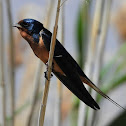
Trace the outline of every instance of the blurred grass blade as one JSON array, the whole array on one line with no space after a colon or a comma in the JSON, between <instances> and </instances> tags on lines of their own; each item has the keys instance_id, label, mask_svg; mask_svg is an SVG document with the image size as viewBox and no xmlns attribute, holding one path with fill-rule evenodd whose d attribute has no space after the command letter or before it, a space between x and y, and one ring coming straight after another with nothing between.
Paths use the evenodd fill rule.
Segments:
<instances>
[{"instance_id":1,"label":"blurred grass blade","mask_svg":"<svg viewBox=\"0 0 126 126\"><path fill-rule=\"evenodd\" d=\"M115 75L122 71L123 70L125 70L126 68L126 60L125 59L122 61L121 62L117 67L115 73Z\"/></svg>"},{"instance_id":2,"label":"blurred grass blade","mask_svg":"<svg viewBox=\"0 0 126 126\"><path fill-rule=\"evenodd\" d=\"M21 113L27 109L32 103L30 100L27 100L25 103L15 110L14 114L16 115L14 116L20 115L20 113ZM6 120L9 124L12 119L12 117L11 116L7 116L6 119ZM37 100L40 100L41 98L42 91L40 91L40 92L37 96Z\"/></svg>"},{"instance_id":3,"label":"blurred grass blade","mask_svg":"<svg viewBox=\"0 0 126 126\"><path fill-rule=\"evenodd\" d=\"M1 107L0 111L2 116L2 126L6 126L6 119L5 121L6 115L6 93L5 84L4 69L4 63L5 65L4 61L5 53L4 48L4 44L3 35L4 37L3 33L4 31L3 24L4 26L3 22L4 24L3 19L3 0L0 0L0 95L1 103Z\"/></svg>"},{"instance_id":4,"label":"blurred grass blade","mask_svg":"<svg viewBox=\"0 0 126 126\"><path fill-rule=\"evenodd\" d=\"M106 37L108 29L108 26L110 17L110 13L112 0L108 0L110 1L103 1L102 5L104 5L102 9L102 16L103 14L101 21L102 19L101 24L101 26L99 30L101 31L99 35L99 39L96 49L97 47L96 54L94 68L93 77L93 81L97 87L100 87L99 79L101 67L102 67L104 55L104 50L106 42ZM96 115L96 111L95 111L91 109L89 109L88 125L88 126L92 126L94 123L94 122ZM92 95L95 100L97 96L97 93L93 90L92 89L91 95Z\"/></svg>"},{"instance_id":5,"label":"blurred grass blade","mask_svg":"<svg viewBox=\"0 0 126 126\"><path fill-rule=\"evenodd\" d=\"M104 83L101 88L104 93L107 94L111 91L118 87L119 86L125 83L126 81L125 65L126 60L125 62L126 47L126 43L124 43L124 45L123 43L117 53L109 63L103 67L102 71L101 69L101 74L100 78L101 82L105 82ZM98 95L97 97L97 101L100 101L102 97Z\"/></svg>"},{"instance_id":6,"label":"blurred grass blade","mask_svg":"<svg viewBox=\"0 0 126 126\"><path fill-rule=\"evenodd\" d=\"M105 75L106 77L115 63L116 65L116 63L119 59L121 56L125 56L126 52L126 43L122 44L118 52L117 53L106 66L105 64L105 67L103 67L100 73L100 80L104 80L102 79L105 78Z\"/></svg>"},{"instance_id":7,"label":"blurred grass blade","mask_svg":"<svg viewBox=\"0 0 126 126\"><path fill-rule=\"evenodd\" d=\"M108 83L106 87L105 83L101 88L102 91L106 94L107 94L111 91L118 87L119 86L123 84L125 84L126 80L126 73L122 74L124 75L118 75L113 78L109 84ZM99 94L97 97L97 101L99 102L102 98ZM105 85L105 86L104 87L104 85Z\"/></svg>"},{"instance_id":8,"label":"blurred grass blade","mask_svg":"<svg viewBox=\"0 0 126 126\"><path fill-rule=\"evenodd\" d=\"M60 126L61 124L61 114L62 116L61 109L62 95L62 85L60 80L57 80L57 86L58 84L57 91L56 102L55 106L54 119L54 126Z\"/></svg>"},{"instance_id":9,"label":"blurred grass blade","mask_svg":"<svg viewBox=\"0 0 126 126\"><path fill-rule=\"evenodd\" d=\"M35 106L37 101L37 97L39 89L40 82L39 84L40 81L42 68L42 62L40 59L38 62L38 66L36 72L34 84L35 88L34 87L34 92L32 98L32 103L30 113L28 119L28 121L27 126L31 126L32 122L33 112L34 114ZM45 25L45 27L49 27L50 25L51 17L51 13L52 15L54 5L54 1L50 1L52 2L50 3L48 8L49 8L47 13L47 17Z\"/></svg>"},{"instance_id":10,"label":"blurred grass blade","mask_svg":"<svg viewBox=\"0 0 126 126\"><path fill-rule=\"evenodd\" d=\"M79 55L78 60L78 62L81 68L85 67L84 66L85 59L87 50L87 38L88 34L87 36L88 32L88 22L89 16L88 18L89 12L88 14L89 9L89 5L91 4L88 3L86 4L85 4L80 8L77 20L77 29L76 27L77 31L77 35L76 33L77 37L77 40L78 54L79 52L78 57Z\"/></svg>"},{"instance_id":11,"label":"blurred grass blade","mask_svg":"<svg viewBox=\"0 0 126 126\"><path fill-rule=\"evenodd\" d=\"M109 82L106 82L109 84L103 84L101 88L104 93L107 94L111 91L118 87L119 86L123 84L125 84L126 80L125 65L126 60L125 62L126 47L126 43L122 44L119 50L112 60L102 69L101 74L101 78L103 82L105 75L107 79L107 77L108 77L108 81L110 77L111 78ZM112 76L107 76L108 74L108 72L109 74L114 65L118 65L117 66L115 69L115 73L113 74L112 75ZM101 100L101 96L98 95L97 97L97 101L100 101ZM120 60L122 61L118 63L120 64L117 64L120 58L124 59L122 60Z\"/></svg>"},{"instance_id":12,"label":"blurred grass blade","mask_svg":"<svg viewBox=\"0 0 126 126\"><path fill-rule=\"evenodd\" d=\"M37 97L39 90L40 81L42 68L42 63L39 59L38 64L38 66L37 67L34 81L34 87L35 85L34 90L32 97L31 107L29 116L27 126L31 126L32 124L32 118L34 114L34 109L35 111L36 104L38 100Z\"/></svg>"},{"instance_id":13,"label":"blurred grass blade","mask_svg":"<svg viewBox=\"0 0 126 126\"><path fill-rule=\"evenodd\" d=\"M90 78L92 78L92 73L93 73L92 71L95 59L96 51L96 45L97 45L96 43L99 32L100 23L101 19L102 3L104 1L98 0L96 2L94 13L94 17L92 23L91 31L91 35L89 36L90 40L90 44L89 42L88 46L87 61L86 62L85 71L86 75ZM82 126L85 125L85 126L87 125L87 121L88 119L86 113L88 113L87 110L88 112L88 107L84 106L82 102L80 102L79 114L78 121L78 126ZM90 91L90 89L88 86L88 90Z\"/></svg>"},{"instance_id":14,"label":"blurred grass blade","mask_svg":"<svg viewBox=\"0 0 126 126\"><path fill-rule=\"evenodd\" d=\"M11 1L10 0L6 0L7 12L8 19L8 23L9 27L8 28L9 36L8 43L9 41L10 54L9 52L10 56L10 68L9 66L10 70L10 76L9 74L10 78L10 94L11 92L10 96L11 106L10 104L11 108L11 112L12 116L11 126L14 126L14 115L15 103L14 99L15 101L15 86L14 77L15 79L14 74L14 49L15 51L14 44L13 34L12 27L12 22L11 7L11 3L10 5Z\"/></svg>"}]
</instances>

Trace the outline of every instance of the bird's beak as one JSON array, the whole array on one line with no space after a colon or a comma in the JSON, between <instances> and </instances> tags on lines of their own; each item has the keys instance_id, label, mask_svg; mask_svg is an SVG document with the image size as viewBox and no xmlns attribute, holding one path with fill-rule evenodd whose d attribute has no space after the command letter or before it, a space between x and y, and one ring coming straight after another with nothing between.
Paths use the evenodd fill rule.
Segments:
<instances>
[{"instance_id":1,"label":"bird's beak","mask_svg":"<svg viewBox=\"0 0 126 126\"><path fill-rule=\"evenodd\" d=\"M12 26L14 27L21 28L23 27L19 24L17 23Z\"/></svg>"}]
</instances>

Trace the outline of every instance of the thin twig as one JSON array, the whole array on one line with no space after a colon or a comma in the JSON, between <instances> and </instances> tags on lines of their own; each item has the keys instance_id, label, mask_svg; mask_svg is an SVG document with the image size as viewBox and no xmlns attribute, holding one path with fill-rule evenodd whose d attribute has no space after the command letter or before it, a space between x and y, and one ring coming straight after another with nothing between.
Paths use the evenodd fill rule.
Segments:
<instances>
[{"instance_id":1,"label":"thin twig","mask_svg":"<svg viewBox=\"0 0 126 126\"><path fill-rule=\"evenodd\" d=\"M9 29L8 27L9 37L9 42L10 54L9 52L10 56L10 68L9 66L10 70L10 84L11 88L10 91L11 89L10 93L11 93L10 95L11 99L10 97L11 101L10 99L11 103L11 107L12 121L11 125L14 126L14 115L15 101L14 103L15 97L15 91L14 76L14 42L13 35L12 26L12 22L11 9L10 0L6 0L7 10L8 17L8 21Z\"/></svg>"},{"instance_id":2,"label":"thin twig","mask_svg":"<svg viewBox=\"0 0 126 126\"><path fill-rule=\"evenodd\" d=\"M0 98L2 102L1 103L2 108L1 106L2 120L2 126L6 126L6 119L5 121L6 115L6 93L5 86L5 82L4 78L5 80L4 73L4 55L5 57L4 48L3 33L3 29L4 31L3 26L3 1L1 0L0 3L0 18L1 16L0 21L0 71L1 69L0 76L0 85L1 91L0 89L1 94Z\"/></svg>"},{"instance_id":3,"label":"thin twig","mask_svg":"<svg viewBox=\"0 0 126 126\"><path fill-rule=\"evenodd\" d=\"M41 77L42 66L42 62L40 59L38 62L38 65L35 77L34 86L35 86L34 91L32 98L32 102L29 116L27 126L31 126L32 124L32 119L35 108L35 107L37 100L38 92L40 83L39 82L39 81ZM49 9L47 15L46 24L45 22L45 27L49 27L50 22L51 18L51 14L53 11L53 4L54 6L53 1L51 1L51 3L49 5Z\"/></svg>"},{"instance_id":4,"label":"thin twig","mask_svg":"<svg viewBox=\"0 0 126 126\"><path fill-rule=\"evenodd\" d=\"M57 82L58 86L57 91L58 92L57 95L56 103L55 107L55 111L54 114L55 112L54 121L54 126L60 126L61 124L61 109L62 95L62 84L60 80L58 78ZM65 13L64 9L65 5L62 7L62 18L61 16L62 22L62 30L61 37L62 41L61 39L62 46L64 43L64 33L65 29L64 26L65 28L64 24L65 18L64 12Z\"/></svg>"},{"instance_id":5,"label":"thin twig","mask_svg":"<svg viewBox=\"0 0 126 126\"><path fill-rule=\"evenodd\" d=\"M60 4L61 0L58 0L57 10L56 15L55 25L53 31L51 42L50 50L48 62L48 68L47 75L48 81L46 78L45 83L45 87L43 96L42 103L40 110L39 121L39 126L43 126L44 124L44 120L46 107L48 94L49 90L50 80L51 75L52 65L53 58L55 46L57 33L58 26L58 22L60 9Z\"/></svg>"},{"instance_id":6,"label":"thin twig","mask_svg":"<svg viewBox=\"0 0 126 126\"><path fill-rule=\"evenodd\" d=\"M61 3L60 7L62 7L65 2L69 0L65 0Z\"/></svg>"},{"instance_id":7,"label":"thin twig","mask_svg":"<svg viewBox=\"0 0 126 126\"><path fill-rule=\"evenodd\" d=\"M87 60L85 64L85 70L84 70L86 74L89 78L92 78L92 70L95 57L96 43L97 38L100 24L101 14L102 4L102 0L97 0L96 3L96 7L93 21L92 28L91 36L88 37L91 37L90 44L89 42L88 49ZM86 107L83 102L80 102L79 110L78 121L78 126L82 126L86 125L87 121L86 111L87 111ZM89 86L88 89L89 91Z\"/></svg>"},{"instance_id":8,"label":"thin twig","mask_svg":"<svg viewBox=\"0 0 126 126\"><path fill-rule=\"evenodd\" d=\"M99 39L98 45L98 49L96 54L96 58L93 76L93 81L96 85L97 86L99 87L100 86L99 79L100 71L102 66L104 54L105 43L106 41L106 36L108 28L108 24L110 15L110 12L112 0L108 0L110 1L105 1L103 13L103 17L101 27L101 33ZM93 126L95 117L96 116L96 112L92 110L89 110L89 115L90 117L88 119L88 124L89 122L88 126ZM95 100L96 98L97 93L95 91L94 90L92 93L92 97L93 95Z\"/></svg>"}]
</instances>

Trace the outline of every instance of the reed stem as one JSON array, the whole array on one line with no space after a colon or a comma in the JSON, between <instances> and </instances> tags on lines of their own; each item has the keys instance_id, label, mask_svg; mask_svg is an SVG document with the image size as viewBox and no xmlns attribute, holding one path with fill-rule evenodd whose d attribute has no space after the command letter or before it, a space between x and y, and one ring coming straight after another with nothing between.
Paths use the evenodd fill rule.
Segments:
<instances>
[{"instance_id":1,"label":"reed stem","mask_svg":"<svg viewBox=\"0 0 126 126\"><path fill-rule=\"evenodd\" d=\"M54 122L54 126L60 126L61 124L61 118L62 114L61 111L62 97L62 84L60 80L58 78L57 81L57 86L58 84L57 92L57 96L58 96L56 100L55 111ZM61 16L62 22L62 29L61 33L62 31L61 36L61 42L63 46L64 43L64 35L65 27L64 29L65 25L64 26L65 17L64 13L65 13L64 9L65 5L63 5L62 8L62 16L61 14L62 18Z\"/></svg>"},{"instance_id":2,"label":"reed stem","mask_svg":"<svg viewBox=\"0 0 126 126\"><path fill-rule=\"evenodd\" d=\"M5 54L4 49L4 44L3 35L4 37L3 33L4 31L3 24L4 26L3 21L3 2L4 1L0 0L0 18L1 16L0 21L0 71L1 69L0 76L0 92L1 96L0 94L1 104L1 110L0 110L2 114L2 126L6 126L6 93L5 84L4 69L4 58Z\"/></svg>"},{"instance_id":3,"label":"reed stem","mask_svg":"<svg viewBox=\"0 0 126 126\"><path fill-rule=\"evenodd\" d=\"M95 58L96 46L97 37L99 32L100 23L101 15L102 4L102 0L96 0L96 5L94 14L94 18L92 24L91 36L88 37L92 38L90 40L89 46L88 44L88 49L87 60L85 64L85 70L84 70L86 75L91 79L92 77L92 71ZM86 115L88 112L88 107L83 104L85 103L81 102L80 103L79 109L78 122L78 126L84 126L84 125L86 126L87 124L87 115ZM89 90L90 90L89 86L88 89Z\"/></svg>"},{"instance_id":4,"label":"reed stem","mask_svg":"<svg viewBox=\"0 0 126 126\"><path fill-rule=\"evenodd\" d=\"M32 124L32 119L35 108L35 107L37 100L35 99L39 99L36 97L38 96L39 84L40 86L39 82L41 81L39 81L41 77L42 66L42 62L40 59L38 62L38 66L36 72L34 84L35 88L34 87L34 92L32 98L32 103L29 116L28 121L28 122L27 126L31 126ZM54 6L53 1L51 1L49 5L49 8L47 14L47 18L45 23L45 27L49 27L51 18L51 15L53 11L53 4Z\"/></svg>"},{"instance_id":5,"label":"reed stem","mask_svg":"<svg viewBox=\"0 0 126 126\"><path fill-rule=\"evenodd\" d=\"M11 9L10 0L6 0L7 11L8 19L8 27L9 25L8 29L9 35L9 40L8 38L9 42L9 46L10 54L9 52L10 56L10 67L9 65L10 73L10 94L11 108L11 113L12 117L11 126L14 126L14 115L15 103L14 99L15 101L15 88L14 75L15 77L14 70L14 49L15 51L14 44L13 34L12 27L12 20Z\"/></svg>"},{"instance_id":6,"label":"reed stem","mask_svg":"<svg viewBox=\"0 0 126 126\"><path fill-rule=\"evenodd\" d=\"M39 121L39 126L43 126L44 124L45 113L47 101L49 89L50 84L50 80L52 68L52 64L53 58L55 47L56 39L58 26L58 22L60 9L60 4L61 0L58 0L58 2L56 14L56 18L54 27L52 36L50 50L48 62L48 66L47 77L48 79L45 80L45 87L43 97L41 106L40 110Z\"/></svg>"},{"instance_id":7,"label":"reed stem","mask_svg":"<svg viewBox=\"0 0 126 126\"><path fill-rule=\"evenodd\" d=\"M99 40L97 49L98 49L96 53L96 57L93 76L93 81L96 85L97 87L101 87L100 86L99 80L100 72L102 66L104 55L104 51L106 39L106 35L107 33L109 20L110 14L110 12L112 0L108 0L110 1L105 1L104 6L102 20L101 27L100 29L101 33L99 37ZM92 110L89 110L88 126L93 126L94 122L96 118L95 119L96 115L96 112ZM93 95L95 100L96 100L97 94L95 91L92 91L92 97Z\"/></svg>"}]
</instances>

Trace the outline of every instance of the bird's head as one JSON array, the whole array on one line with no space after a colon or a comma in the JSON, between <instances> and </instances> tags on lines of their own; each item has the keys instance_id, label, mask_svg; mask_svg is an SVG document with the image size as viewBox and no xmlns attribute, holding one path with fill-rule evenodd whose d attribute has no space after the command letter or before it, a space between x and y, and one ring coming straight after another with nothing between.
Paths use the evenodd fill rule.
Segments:
<instances>
[{"instance_id":1,"label":"bird's head","mask_svg":"<svg viewBox=\"0 0 126 126\"><path fill-rule=\"evenodd\" d=\"M32 36L34 38L38 37L36 36L40 34L39 33L43 28L43 24L36 20L32 19L24 19L18 22L18 23L13 26L16 27L19 29L20 33L24 39L25 37L26 41L28 36Z\"/></svg>"}]
</instances>

